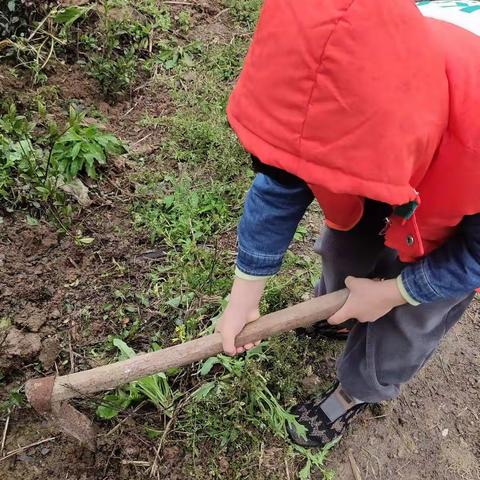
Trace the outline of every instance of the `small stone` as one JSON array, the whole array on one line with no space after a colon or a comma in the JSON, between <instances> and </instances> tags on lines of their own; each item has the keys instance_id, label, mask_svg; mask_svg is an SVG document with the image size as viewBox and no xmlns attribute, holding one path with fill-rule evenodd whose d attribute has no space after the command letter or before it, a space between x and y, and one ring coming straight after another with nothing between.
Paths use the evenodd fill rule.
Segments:
<instances>
[{"instance_id":1,"label":"small stone","mask_svg":"<svg viewBox=\"0 0 480 480\"><path fill-rule=\"evenodd\" d=\"M220 472L224 474L228 472L229 468L229 463L227 459L223 456L220 456L218 460L218 463Z\"/></svg>"},{"instance_id":2,"label":"small stone","mask_svg":"<svg viewBox=\"0 0 480 480\"><path fill-rule=\"evenodd\" d=\"M138 456L140 448L138 445L129 445L125 447L124 452L126 456L131 458L136 457Z\"/></svg>"},{"instance_id":3,"label":"small stone","mask_svg":"<svg viewBox=\"0 0 480 480\"><path fill-rule=\"evenodd\" d=\"M32 456L25 454L22 454L18 455L17 459L22 462L29 463L33 462L33 460L34 460Z\"/></svg>"},{"instance_id":4,"label":"small stone","mask_svg":"<svg viewBox=\"0 0 480 480\"><path fill-rule=\"evenodd\" d=\"M449 429L448 428L444 428L446 429L443 429L441 433L443 438L447 437L448 433L449 433Z\"/></svg>"},{"instance_id":5,"label":"small stone","mask_svg":"<svg viewBox=\"0 0 480 480\"><path fill-rule=\"evenodd\" d=\"M0 298L3 297L5 298L10 297L13 295L13 291L11 288L7 287L2 287L0 290Z\"/></svg>"},{"instance_id":6,"label":"small stone","mask_svg":"<svg viewBox=\"0 0 480 480\"><path fill-rule=\"evenodd\" d=\"M129 417L123 422L125 426L131 427L135 427L136 425L135 419L133 417ZM104 363L103 364L101 360L97 362L99 364L96 366L100 366L107 363L107 362Z\"/></svg>"},{"instance_id":7,"label":"small stone","mask_svg":"<svg viewBox=\"0 0 480 480\"><path fill-rule=\"evenodd\" d=\"M401 445L398 449L397 452L397 457L400 458L404 458L406 457L408 453L405 448L405 447Z\"/></svg>"},{"instance_id":8,"label":"small stone","mask_svg":"<svg viewBox=\"0 0 480 480\"><path fill-rule=\"evenodd\" d=\"M7 317L0 317L0 332L3 331L8 330L11 326L11 322L9 318Z\"/></svg>"},{"instance_id":9,"label":"small stone","mask_svg":"<svg viewBox=\"0 0 480 480\"><path fill-rule=\"evenodd\" d=\"M179 446L169 446L164 449L164 456L165 460L171 462L178 459L180 456L182 452Z\"/></svg>"},{"instance_id":10,"label":"small stone","mask_svg":"<svg viewBox=\"0 0 480 480\"><path fill-rule=\"evenodd\" d=\"M46 447L41 449L41 453L42 455L46 455L50 452L50 448Z\"/></svg>"},{"instance_id":11,"label":"small stone","mask_svg":"<svg viewBox=\"0 0 480 480\"><path fill-rule=\"evenodd\" d=\"M48 232L48 233L44 235L41 239L41 245L45 248L49 248L54 247L58 245L58 236L56 233Z\"/></svg>"},{"instance_id":12,"label":"small stone","mask_svg":"<svg viewBox=\"0 0 480 480\"><path fill-rule=\"evenodd\" d=\"M61 317L61 312L56 307L50 314L50 318L53 319L57 319Z\"/></svg>"}]
</instances>

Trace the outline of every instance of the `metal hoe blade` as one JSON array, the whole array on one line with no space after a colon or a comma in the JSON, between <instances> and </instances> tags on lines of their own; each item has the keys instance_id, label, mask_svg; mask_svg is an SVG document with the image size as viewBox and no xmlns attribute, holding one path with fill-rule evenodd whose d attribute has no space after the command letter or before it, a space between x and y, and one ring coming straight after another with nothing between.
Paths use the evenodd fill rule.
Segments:
<instances>
[{"instance_id":1,"label":"metal hoe blade","mask_svg":"<svg viewBox=\"0 0 480 480\"><path fill-rule=\"evenodd\" d=\"M92 451L96 451L96 429L90 419L65 401L51 403L52 392L55 380L55 376L51 376L40 379L34 379L27 382L25 389L26 395L33 408L40 414L46 417L60 428L64 432L68 435L75 438L83 445Z\"/></svg>"}]
</instances>

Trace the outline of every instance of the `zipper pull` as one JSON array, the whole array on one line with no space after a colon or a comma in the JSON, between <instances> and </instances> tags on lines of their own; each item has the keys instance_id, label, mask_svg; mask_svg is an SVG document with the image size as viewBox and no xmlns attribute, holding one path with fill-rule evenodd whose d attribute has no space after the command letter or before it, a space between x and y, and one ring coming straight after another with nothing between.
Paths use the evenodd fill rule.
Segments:
<instances>
[{"instance_id":1,"label":"zipper pull","mask_svg":"<svg viewBox=\"0 0 480 480\"><path fill-rule=\"evenodd\" d=\"M378 234L378 235L382 236L386 236L385 235L390 226L392 222L391 223L390 217L385 217L384 222L385 220L385 224L384 226Z\"/></svg>"}]
</instances>

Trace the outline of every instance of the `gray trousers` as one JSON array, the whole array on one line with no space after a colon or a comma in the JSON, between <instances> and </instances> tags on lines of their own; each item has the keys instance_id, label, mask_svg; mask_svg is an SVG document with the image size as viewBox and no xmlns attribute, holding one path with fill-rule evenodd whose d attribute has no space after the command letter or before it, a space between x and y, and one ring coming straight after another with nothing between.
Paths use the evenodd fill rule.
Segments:
<instances>
[{"instance_id":1,"label":"gray trousers","mask_svg":"<svg viewBox=\"0 0 480 480\"><path fill-rule=\"evenodd\" d=\"M404 305L393 310L388 314L372 323L356 324L349 335L345 348L337 363L337 376L346 391L358 399L368 402L377 402L395 398L399 393L401 385L411 379L424 365L433 353L446 333L461 317L473 298L473 293L461 298L435 302L418 306ZM348 233L326 229L315 245L315 251L321 255L323 264L322 277L316 289L316 294L326 294L345 287L344 282L347 275L368 278L395 278L405 266L398 259L395 251L384 246L383 239L379 234L382 226L382 208L370 206L360 224Z\"/></svg>"}]
</instances>

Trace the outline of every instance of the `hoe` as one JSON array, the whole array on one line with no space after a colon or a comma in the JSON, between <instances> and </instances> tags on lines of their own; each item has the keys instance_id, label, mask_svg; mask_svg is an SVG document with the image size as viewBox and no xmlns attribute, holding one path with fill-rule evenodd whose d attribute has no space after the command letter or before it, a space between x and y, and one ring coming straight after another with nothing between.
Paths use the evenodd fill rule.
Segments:
<instances>
[{"instance_id":1,"label":"hoe","mask_svg":"<svg viewBox=\"0 0 480 480\"><path fill-rule=\"evenodd\" d=\"M68 435L73 437L94 452L96 446L96 432L94 424L83 414L68 403L69 399L87 396L99 392L109 390L138 379L176 367L183 366L222 353L222 340L219 332L190 341L154 352L138 355L132 358L91 369L63 376L53 376L29 380L26 384L26 394L29 401L36 411L49 419L60 429ZM301 327L308 327L321 320L327 319L341 307L347 299L348 291L342 290L337 292L319 297L264 316L257 321L247 324L236 340L237 345L243 345Z\"/></svg>"}]
</instances>

